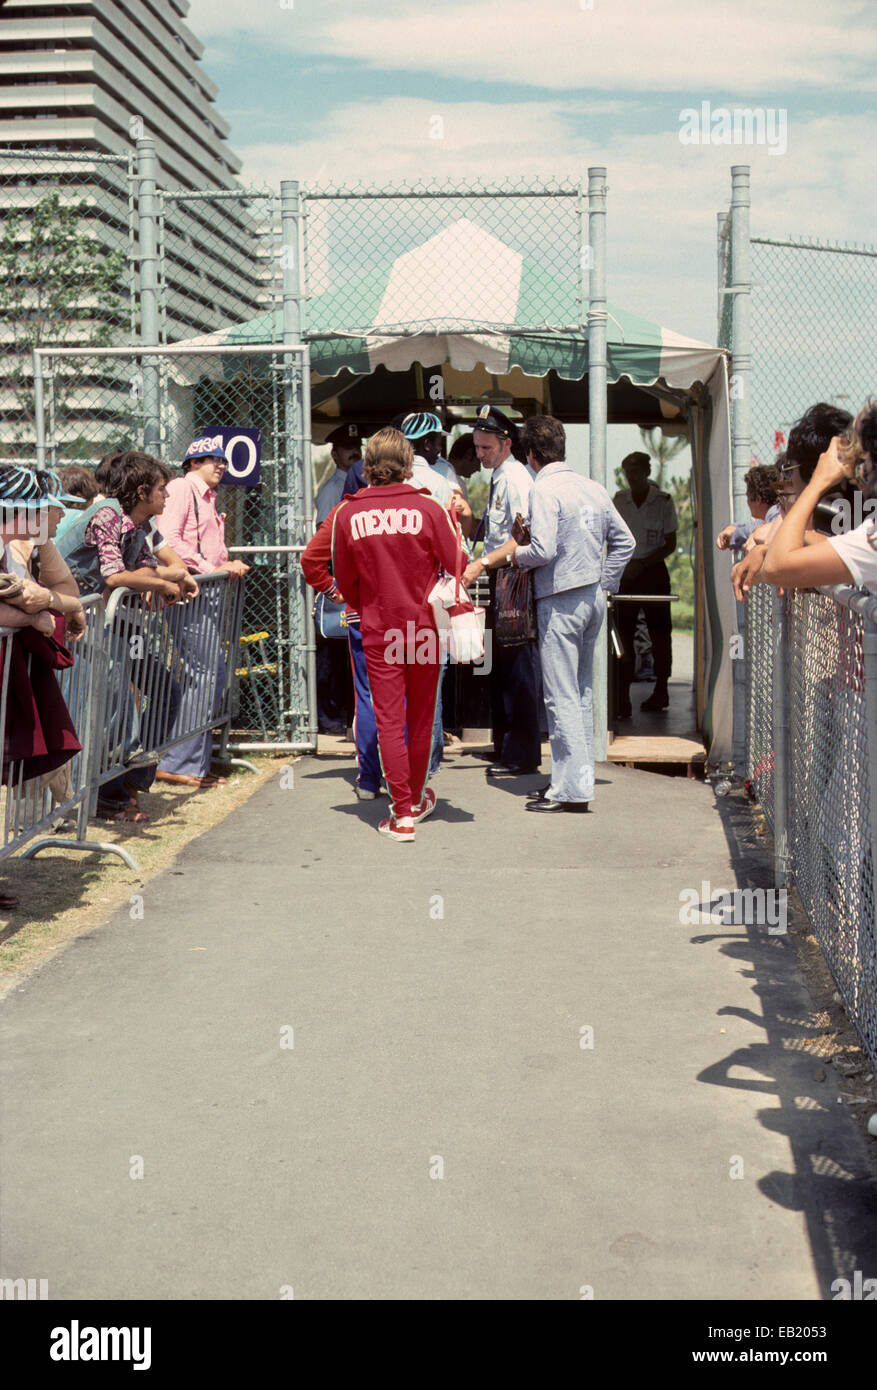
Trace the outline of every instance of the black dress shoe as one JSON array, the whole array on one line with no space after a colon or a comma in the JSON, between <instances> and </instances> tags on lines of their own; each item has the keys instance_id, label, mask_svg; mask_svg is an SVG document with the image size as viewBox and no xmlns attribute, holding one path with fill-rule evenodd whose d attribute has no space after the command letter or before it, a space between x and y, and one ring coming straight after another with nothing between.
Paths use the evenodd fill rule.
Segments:
<instances>
[{"instance_id":1,"label":"black dress shoe","mask_svg":"<svg viewBox=\"0 0 877 1390\"><path fill-rule=\"evenodd\" d=\"M590 803L582 802L559 802L543 798L526 802L525 810L531 812L558 813L585 813L589 812Z\"/></svg>"},{"instance_id":2,"label":"black dress shoe","mask_svg":"<svg viewBox=\"0 0 877 1390\"><path fill-rule=\"evenodd\" d=\"M647 712L656 712L665 710L669 708L669 697L666 690L660 691L656 689L651 696L641 703L640 709Z\"/></svg>"},{"instance_id":3,"label":"black dress shoe","mask_svg":"<svg viewBox=\"0 0 877 1390\"><path fill-rule=\"evenodd\" d=\"M550 783L532 793L528 794L527 799L529 801L544 801L550 788Z\"/></svg>"},{"instance_id":4,"label":"black dress shoe","mask_svg":"<svg viewBox=\"0 0 877 1390\"><path fill-rule=\"evenodd\" d=\"M539 765L533 766L526 766L511 764L507 764L500 762L494 762L487 768L486 773L487 777L522 775L527 775L538 773L540 769Z\"/></svg>"}]
</instances>

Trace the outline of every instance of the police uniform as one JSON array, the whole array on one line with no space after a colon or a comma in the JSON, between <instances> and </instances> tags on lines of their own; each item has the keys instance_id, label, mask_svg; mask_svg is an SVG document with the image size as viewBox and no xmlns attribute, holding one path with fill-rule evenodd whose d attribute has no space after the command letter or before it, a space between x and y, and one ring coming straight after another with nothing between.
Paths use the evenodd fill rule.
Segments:
<instances>
[{"instance_id":1,"label":"police uniform","mask_svg":"<svg viewBox=\"0 0 877 1390\"><path fill-rule=\"evenodd\" d=\"M586 808L595 791L592 682L594 648L600 635L605 607L604 591L614 591L634 550L635 539L602 486L575 473L566 462L545 464L536 474L530 509L531 543L516 550L513 563L533 572L542 674L551 748L551 781L540 800L528 806L529 810Z\"/></svg>"},{"instance_id":2,"label":"police uniform","mask_svg":"<svg viewBox=\"0 0 877 1390\"><path fill-rule=\"evenodd\" d=\"M355 702L347 642L337 638L327 639L316 633L316 666L318 713L318 727L325 732L345 733L353 714ZM336 468L334 472L319 489L316 498L316 525L318 529L341 499L347 475L345 470ZM357 423L350 422L335 428L324 441L332 445L361 448L362 434Z\"/></svg>"},{"instance_id":3,"label":"police uniform","mask_svg":"<svg viewBox=\"0 0 877 1390\"><path fill-rule=\"evenodd\" d=\"M498 770L537 771L541 761L541 675L537 642L508 646L497 642L494 635L492 643L492 664L489 676L495 764ZM516 514L528 518L533 482L525 466L511 453L491 474L488 504L484 518L484 553L490 553L510 540ZM517 430L512 421L494 406L480 406L473 430L511 439L513 451L517 443ZM487 615L487 627L493 631L495 615L496 568L489 569L490 603Z\"/></svg>"},{"instance_id":4,"label":"police uniform","mask_svg":"<svg viewBox=\"0 0 877 1390\"><path fill-rule=\"evenodd\" d=\"M624 653L619 663L619 696L622 714L629 711L629 689L634 673L635 660L634 639L639 611L643 610L653 650L656 696L665 695L672 662L671 616L669 602L647 603L639 606L631 601L616 606L616 625ZM649 481L647 495L640 506L635 503L629 489L620 490L613 499L616 508L634 536L636 544L632 559L645 559L663 546L668 534L677 531L677 516L672 497ZM668 595L671 589L668 569L663 557L649 561L636 577L623 576L617 592L650 595Z\"/></svg>"},{"instance_id":5,"label":"police uniform","mask_svg":"<svg viewBox=\"0 0 877 1390\"><path fill-rule=\"evenodd\" d=\"M317 493L315 501L316 515L316 526L318 528L341 499L348 469L336 467L335 471L321 486ZM325 442L334 445L361 448L362 438L358 425L351 423L338 427L329 434Z\"/></svg>"}]
</instances>

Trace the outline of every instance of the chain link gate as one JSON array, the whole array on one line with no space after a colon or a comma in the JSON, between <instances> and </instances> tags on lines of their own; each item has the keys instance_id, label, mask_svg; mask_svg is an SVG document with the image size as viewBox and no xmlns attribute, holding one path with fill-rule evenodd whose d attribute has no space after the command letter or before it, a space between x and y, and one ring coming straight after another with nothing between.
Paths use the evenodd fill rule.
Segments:
<instances>
[{"instance_id":1,"label":"chain link gate","mask_svg":"<svg viewBox=\"0 0 877 1390\"><path fill-rule=\"evenodd\" d=\"M57 427L56 394L68 379L103 379L110 397L91 427L88 454L95 462L108 447L137 447L143 431L144 399L158 401L159 455L172 467L180 465L191 440L210 430L233 426L261 431L261 472L258 486L225 486L220 499L226 510L226 542L231 553L249 563L240 656L236 668L236 713L232 729L232 749L308 749L314 746L315 726L308 655L312 647L309 601L298 558L310 534L310 519L305 512L304 470L307 453L305 402L309 369L307 347L292 344L258 347L87 349L50 349L36 352L37 435L50 468L66 461Z\"/></svg>"}]
</instances>

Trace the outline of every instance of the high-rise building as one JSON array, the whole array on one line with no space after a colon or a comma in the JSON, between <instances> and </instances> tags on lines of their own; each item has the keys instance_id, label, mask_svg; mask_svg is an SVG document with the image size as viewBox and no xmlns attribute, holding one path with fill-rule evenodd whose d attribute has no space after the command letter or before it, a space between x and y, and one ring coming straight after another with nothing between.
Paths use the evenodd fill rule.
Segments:
<instances>
[{"instance_id":1,"label":"high-rise building","mask_svg":"<svg viewBox=\"0 0 877 1390\"><path fill-rule=\"evenodd\" d=\"M54 183L68 205L83 197L90 207L90 231L108 248L130 250L129 231L134 225L134 194L129 184L127 162L141 134L155 138L161 189L178 191L236 190L241 163L226 142L230 128L215 108L217 88L201 68L202 45L184 22L188 0L69 0L62 4L36 0L8 0L0 13L0 145L25 157L0 161L0 208L32 206ZM196 200L164 199L159 262L164 336L172 342L257 313L264 302L263 282L268 258L258 231L270 222L269 204L233 198ZM57 160L32 160L27 152L57 152ZM93 156L115 156L120 162L96 163Z\"/></svg>"}]
</instances>

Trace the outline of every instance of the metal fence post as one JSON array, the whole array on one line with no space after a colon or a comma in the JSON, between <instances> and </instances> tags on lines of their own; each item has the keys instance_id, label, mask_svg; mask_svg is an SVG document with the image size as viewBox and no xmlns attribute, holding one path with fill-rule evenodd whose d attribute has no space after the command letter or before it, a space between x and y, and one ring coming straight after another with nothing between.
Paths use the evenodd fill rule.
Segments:
<instances>
[{"instance_id":1,"label":"metal fence post","mask_svg":"<svg viewBox=\"0 0 877 1390\"><path fill-rule=\"evenodd\" d=\"M772 634L773 642L772 662L773 674L772 705L774 772L774 847L775 887L784 887L788 881L790 864L789 843L790 778L789 661L787 605L786 598L774 592L772 596L773 612Z\"/></svg>"},{"instance_id":2,"label":"metal fence post","mask_svg":"<svg viewBox=\"0 0 877 1390\"><path fill-rule=\"evenodd\" d=\"M877 624L870 614L863 614L863 652L865 705L867 724L867 760L869 781L870 833L872 876L877 862ZM877 944L877 892L873 892L874 900L870 923Z\"/></svg>"},{"instance_id":3,"label":"metal fence post","mask_svg":"<svg viewBox=\"0 0 877 1390\"><path fill-rule=\"evenodd\" d=\"M313 505L313 482L310 458L309 361L299 359L293 364L287 361L284 366L284 402L286 422L286 475L292 480L295 508L295 543L306 543L312 531ZM302 343L302 302L304 287L301 247L302 200L298 180L283 180L281 184L281 212L283 331L283 342ZM303 578L290 585L290 625L298 639L299 659L304 668L304 701L297 697L296 703L307 707L305 738L316 747L317 730L316 645L311 606L306 597Z\"/></svg>"},{"instance_id":4,"label":"metal fence post","mask_svg":"<svg viewBox=\"0 0 877 1390\"><path fill-rule=\"evenodd\" d=\"M142 137L137 140L137 196L140 279L141 342L144 347L157 345L159 341L158 289L158 261L156 219L157 213L157 161L154 138ZM144 357L142 363L143 385L143 447L147 452L156 453L160 450L159 368L156 360Z\"/></svg>"},{"instance_id":5,"label":"metal fence post","mask_svg":"<svg viewBox=\"0 0 877 1390\"><path fill-rule=\"evenodd\" d=\"M606 167L595 166L588 169L588 216L590 257L588 315L589 472L590 478L605 487L607 482L607 320L606 293ZM594 650L593 693L594 753L596 761L606 760L608 748L608 658L604 626Z\"/></svg>"},{"instance_id":6,"label":"metal fence post","mask_svg":"<svg viewBox=\"0 0 877 1390\"><path fill-rule=\"evenodd\" d=\"M733 166L730 217L731 243L730 247L731 337L732 366L731 401L734 518L738 521L746 520L748 513L744 476L751 464L751 288L750 249L750 166Z\"/></svg>"},{"instance_id":7,"label":"metal fence post","mask_svg":"<svg viewBox=\"0 0 877 1390\"><path fill-rule=\"evenodd\" d=\"M34 405L36 454L37 467L43 470L46 466L46 453L44 383L41 354L38 349L33 348Z\"/></svg>"}]
</instances>

